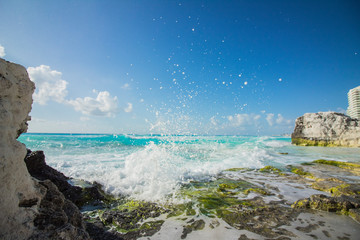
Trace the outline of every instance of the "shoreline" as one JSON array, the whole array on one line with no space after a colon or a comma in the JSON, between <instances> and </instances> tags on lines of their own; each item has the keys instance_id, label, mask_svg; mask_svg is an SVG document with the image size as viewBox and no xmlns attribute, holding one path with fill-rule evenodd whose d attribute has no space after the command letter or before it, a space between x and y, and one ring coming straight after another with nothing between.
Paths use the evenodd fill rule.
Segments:
<instances>
[{"instance_id":1,"label":"shoreline","mask_svg":"<svg viewBox=\"0 0 360 240\"><path fill-rule=\"evenodd\" d=\"M328 236L352 239L360 232L352 231L353 227L359 224L360 191L348 187L359 184L360 164L351 165L343 162L317 161L297 166L288 166L287 170L283 171L270 166L259 169L253 169L235 168L226 170L216 176L214 180L192 182L179 189L179 197L186 197L189 201L182 204L171 203L164 204L133 199L125 196L117 197L107 194L101 190L102 186L96 183L96 191L105 198L96 200L96 204L90 204L81 210L85 222L86 228L93 239L103 239L104 235L112 235L113 239L166 239L169 230L180 239L202 239L220 234L229 239L268 239L305 237L310 238L315 236L321 239ZM329 213L324 214L324 209L317 210L310 204L303 204L304 201L310 201L314 196L326 201L335 201L336 205L342 206L341 197L350 197L352 202L359 202L359 204L347 210L339 209L328 209ZM344 226L340 229L336 224L329 222L333 218L346 222L348 227ZM94 187L94 184L81 180L82 185ZM88 212L89 207L96 208ZM85 196L90 201L92 197ZM93 231L94 224L97 230ZM77 188L80 184L74 184ZM354 208L354 213L350 212Z\"/></svg>"}]
</instances>

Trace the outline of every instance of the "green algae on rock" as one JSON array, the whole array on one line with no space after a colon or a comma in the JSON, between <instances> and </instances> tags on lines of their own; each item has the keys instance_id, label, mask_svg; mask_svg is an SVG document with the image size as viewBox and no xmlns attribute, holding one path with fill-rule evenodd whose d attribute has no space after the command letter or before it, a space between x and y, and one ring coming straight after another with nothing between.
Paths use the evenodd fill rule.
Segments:
<instances>
[{"instance_id":1,"label":"green algae on rock","mask_svg":"<svg viewBox=\"0 0 360 240\"><path fill-rule=\"evenodd\" d=\"M258 194L265 195L269 195L269 194L265 189L257 188L248 188L250 189L246 189L244 192L244 194L249 194L251 192L260 193Z\"/></svg>"},{"instance_id":2,"label":"green algae on rock","mask_svg":"<svg viewBox=\"0 0 360 240\"><path fill-rule=\"evenodd\" d=\"M223 170L225 171L234 172L246 170L250 170L246 168L231 168L229 169Z\"/></svg>"},{"instance_id":3,"label":"green algae on rock","mask_svg":"<svg viewBox=\"0 0 360 240\"><path fill-rule=\"evenodd\" d=\"M263 172L276 173L280 173L283 172L279 169L275 167L271 166L266 166L262 168L258 171Z\"/></svg>"},{"instance_id":4,"label":"green algae on rock","mask_svg":"<svg viewBox=\"0 0 360 240\"><path fill-rule=\"evenodd\" d=\"M337 161L333 160L326 160L321 159L313 161L313 163L323 164L330 165L346 169L350 170L359 174L360 174L360 164L356 163L346 162Z\"/></svg>"},{"instance_id":5,"label":"green algae on rock","mask_svg":"<svg viewBox=\"0 0 360 240\"><path fill-rule=\"evenodd\" d=\"M154 234L159 231L164 221L165 220L155 220L156 217L158 217L168 211L162 207L157 204L143 201L139 201L131 199L126 199L119 199L112 204L117 205L117 206L111 208L100 210L96 210L89 212L85 212L86 218L88 222L94 222L101 221L105 228L109 229L113 229L125 239L135 239L141 236L150 236ZM153 218L154 220L148 220Z\"/></svg>"},{"instance_id":6,"label":"green algae on rock","mask_svg":"<svg viewBox=\"0 0 360 240\"><path fill-rule=\"evenodd\" d=\"M360 195L360 188L359 184L349 184L351 183L346 184L342 184L338 182L334 181L330 182L331 181L322 181L320 182L316 182L311 185L314 189L326 192L331 193L332 196L335 197L343 195L351 196Z\"/></svg>"},{"instance_id":7,"label":"green algae on rock","mask_svg":"<svg viewBox=\"0 0 360 240\"><path fill-rule=\"evenodd\" d=\"M298 167L290 166L291 170L290 170L291 172L296 174L302 176L310 178L314 178L314 176L309 172L304 171L304 169L300 167Z\"/></svg>"},{"instance_id":8,"label":"green algae on rock","mask_svg":"<svg viewBox=\"0 0 360 240\"><path fill-rule=\"evenodd\" d=\"M291 206L296 209L306 209L306 208L324 211L331 212L335 212L340 213L345 215L349 215L355 218L357 217L356 213L360 207L360 199L357 197L347 196L343 195L339 197L331 197L322 194L314 195L309 198L298 200ZM351 209L356 209L351 211L352 214L348 214Z\"/></svg>"},{"instance_id":9,"label":"green algae on rock","mask_svg":"<svg viewBox=\"0 0 360 240\"><path fill-rule=\"evenodd\" d=\"M180 226L181 238L185 238L194 231L199 231L205 228L205 222L223 221L234 229L249 231L267 238L283 239L297 237L292 232L281 227L295 221L300 213L305 212L309 213L308 209L335 212L350 216L355 219L359 218L358 210L356 185L336 178L331 173L328 177L318 175L319 170L324 169L326 174L330 168L333 172L334 167L327 167L317 163L312 163L303 167L291 166L293 174L289 173L281 177L281 170L271 166L267 166L262 169L247 171L230 171L214 176L209 180L193 181L181 185L179 189L163 203L153 203L125 198L119 200L108 209L98 211L92 214L93 222L100 218L103 224L126 240L146 236L151 236L159 231L160 235L164 221L170 221L182 222ZM287 179L307 185L319 190L331 192L334 197L318 197L314 195L306 199L302 199L295 202L292 207L266 183L261 183L257 180L253 182L243 180L243 176L258 176L259 174L266 178L281 181ZM217 225L208 224L211 229L218 227ZM345 174L350 169L342 169ZM269 194L275 197L268 198ZM277 199L270 201L268 199Z\"/></svg>"},{"instance_id":10,"label":"green algae on rock","mask_svg":"<svg viewBox=\"0 0 360 240\"><path fill-rule=\"evenodd\" d=\"M249 204L242 200L238 199L237 195L249 188L254 188L255 186L246 181L240 180L236 180L224 178L219 178L212 181L196 182L192 182L188 184L183 186L180 190L178 194L180 198L184 198L190 200L199 209L200 213L209 217L217 217L218 213L228 209L230 207L236 205Z\"/></svg>"},{"instance_id":11,"label":"green algae on rock","mask_svg":"<svg viewBox=\"0 0 360 240\"><path fill-rule=\"evenodd\" d=\"M181 239L184 239L188 236L186 235L192 232L192 231L196 231L204 229L205 225L205 221L201 219L198 219L200 220L192 221L192 223L183 227L183 231L181 237Z\"/></svg>"},{"instance_id":12,"label":"green algae on rock","mask_svg":"<svg viewBox=\"0 0 360 240\"><path fill-rule=\"evenodd\" d=\"M292 138L292 144L300 146L311 146L328 147L339 147L343 145L337 144L337 143L333 141L315 140L308 139L296 138Z\"/></svg>"}]
</instances>

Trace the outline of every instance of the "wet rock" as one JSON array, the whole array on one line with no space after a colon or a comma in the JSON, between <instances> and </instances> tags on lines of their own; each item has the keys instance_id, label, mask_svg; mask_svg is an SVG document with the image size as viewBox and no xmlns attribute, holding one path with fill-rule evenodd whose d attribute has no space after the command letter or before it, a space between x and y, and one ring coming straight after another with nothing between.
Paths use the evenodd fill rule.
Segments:
<instances>
[{"instance_id":1,"label":"wet rock","mask_svg":"<svg viewBox=\"0 0 360 240\"><path fill-rule=\"evenodd\" d=\"M164 222L163 220L155 220L149 221L148 218L155 218L168 211L154 203L131 200L121 200L122 202L116 207L110 209L98 210L86 213L87 217L86 218L89 223L87 225L90 235L95 234L95 239L101 239L101 236L105 234L108 235L107 230L111 228L117 231L117 233L110 233L115 235L109 239L113 239L122 238L127 240L134 239L145 236L151 236L158 232Z\"/></svg>"},{"instance_id":2,"label":"wet rock","mask_svg":"<svg viewBox=\"0 0 360 240\"><path fill-rule=\"evenodd\" d=\"M241 206L239 208L232 211L224 212L221 217L226 222L233 227L240 230L247 230L254 233L261 235L265 237L273 238L281 236L287 236L291 237L296 236L292 233L284 229L279 229L278 227L289 224L292 221L299 215L299 211L294 211L289 208L277 205L271 206L262 205L258 205L259 208L251 209L245 209Z\"/></svg>"},{"instance_id":3,"label":"wet rock","mask_svg":"<svg viewBox=\"0 0 360 240\"><path fill-rule=\"evenodd\" d=\"M84 223L82 219L82 215L78 209L71 201L67 200L54 184L49 179L39 183L46 189L46 193L40 204L39 213L35 219L34 224L37 229L29 239L31 240L50 239L56 240L65 239L81 239L85 240L90 239L90 235L86 232Z\"/></svg>"},{"instance_id":4,"label":"wet rock","mask_svg":"<svg viewBox=\"0 0 360 240\"><path fill-rule=\"evenodd\" d=\"M319 225L315 224L309 224L308 226L302 227L298 226L300 227L296 227L296 230L307 233L311 233L310 232L319 228Z\"/></svg>"},{"instance_id":5,"label":"wet rock","mask_svg":"<svg viewBox=\"0 0 360 240\"><path fill-rule=\"evenodd\" d=\"M43 181L48 179L52 181L64 195L68 199L76 204L79 204L82 190L80 187L76 187L72 186L68 183L69 178L60 172L47 165L45 161L45 156L43 151L36 151L32 152L28 149L28 153L25 158L25 162L29 172L32 176L39 180Z\"/></svg>"},{"instance_id":6,"label":"wet rock","mask_svg":"<svg viewBox=\"0 0 360 240\"><path fill-rule=\"evenodd\" d=\"M343 195L352 196L353 196L357 195L360 191L360 186L359 184L351 183L342 183L335 180L330 179L326 179L328 180L320 181L320 180L312 184L312 187L315 189L330 193L335 197Z\"/></svg>"},{"instance_id":7,"label":"wet rock","mask_svg":"<svg viewBox=\"0 0 360 240\"><path fill-rule=\"evenodd\" d=\"M249 238L244 234L243 234L237 239L240 240L254 240L256 239Z\"/></svg>"},{"instance_id":8,"label":"wet rock","mask_svg":"<svg viewBox=\"0 0 360 240\"><path fill-rule=\"evenodd\" d=\"M201 219L195 221L189 225L184 226L183 231L181 237L181 239L185 239L189 233L193 232L191 231L195 231L202 230L205 226L205 221Z\"/></svg>"},{"instance_id":9,"label":"wet rock","mask_svg":"<svg viewBox=\"0 0 360 240\"><path fill-rule=\"evenodd\" d=\"M88 187L82 188L78 186L74 186L69 183L70 178L69 178L62 173L51 167L46 164L45 157L43 151L32 151L28 149L28 152L25 158L25 162L29 172L32 176L39 180L44 180L49 179L58 187L59 191L63 193L65 197L74 203L79 207L81 207L86 204L100 205L104 201L108 199L108 197L101 189L101 185L97 183L92 184L92 186Z\"/></svg>"},{"instance_id":10,"label":"wet rock","mask_svg":"<svg viewBox=\"0 0 360 240\"><path fill-rule=\"evenodd\" d=\"M350 216L355 220L360 223L360 209L358 208L356 209L350 209L349 212L349 216Z\"/></svg>"},{"instance_id":11,"label":"wet rock","mask_svg":"<svg viewBox=\"0 0 360 240\"><path fill-rule=\"evenodd\" d=\"M122 240L124 239L119 232L110 232L108 228L98 219L96 220L92 220L92 222L86 222L86 229L89 234L93 240L105 240L103 239L110 240Z\"/></svg>"},{"instance_id":12,"label":"wet rock","mask_svg":"<svg viewBox=\"0 0 360 240\"><path fill-rule=\"evenodd\" d=\"M294 208L304 209L308 208L318 210L330 212L337 212L345 214L348 214L349 210L352 209L359 209L360 207L360 201L359 197L355 196L354 197L348 196L343 195L339 197L331 197L324 195L320 194L318 195L313 195L309 198L304 199L296 201L292 206Z\"/></svg>"}]
</instances>

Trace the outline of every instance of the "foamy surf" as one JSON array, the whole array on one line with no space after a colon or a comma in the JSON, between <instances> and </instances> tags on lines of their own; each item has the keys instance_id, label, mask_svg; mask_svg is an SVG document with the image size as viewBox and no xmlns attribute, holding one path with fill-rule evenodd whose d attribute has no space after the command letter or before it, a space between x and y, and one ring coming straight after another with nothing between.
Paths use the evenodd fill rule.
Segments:
<instances>
[{"instance_id":1,"label":"foamy surf","mask_svg":"<svg viewBox=\"0 0 360 240\"><path fill-rule=\"evenodd\" d=\"M248 168L257 169L269 165L284 169L286 165L312 161L320 158L337 160L360 161L358 149L339 148L333 149L293 147L290 143L290 139L282 137L225 136L184 136L138 135L54 134L24 134L19 139L29 148L33 150L44 150L47 163L70 177L84 179L90 181L96 181L102 184L108 192L117 195L127 195L136 199L152 201L162 201L172 196L181 185L192 181L209 179L226 169L233 168Z\"/></svg>"}]
</instances>

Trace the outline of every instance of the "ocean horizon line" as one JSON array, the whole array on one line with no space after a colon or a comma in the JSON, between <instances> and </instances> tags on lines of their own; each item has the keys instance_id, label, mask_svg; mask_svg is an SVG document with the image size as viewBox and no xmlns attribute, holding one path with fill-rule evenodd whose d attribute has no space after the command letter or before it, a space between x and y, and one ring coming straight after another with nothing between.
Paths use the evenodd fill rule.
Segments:
<instances>
[{"instance_id":1,"label":"ocean horizon line","mask_svg":"<svg viewBox=\"0 0 360 240\"><path fill-rule=\"evenodd\" d=\"M22 133L22 135L32 134L39 135L43 134L44 135L120 135L127 136L125 135L140 136L232 136L237 137L241 136L250 137L289 137L292 135L290 134L285 134L265 135L261 135L241 134L171 134L151 133L140 134L134 133L80 133L52 132L25 132L27 133Z\"/></svg>"}]
</instances>

